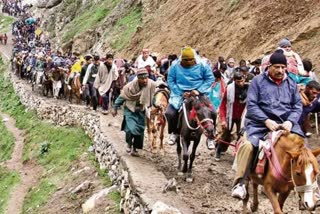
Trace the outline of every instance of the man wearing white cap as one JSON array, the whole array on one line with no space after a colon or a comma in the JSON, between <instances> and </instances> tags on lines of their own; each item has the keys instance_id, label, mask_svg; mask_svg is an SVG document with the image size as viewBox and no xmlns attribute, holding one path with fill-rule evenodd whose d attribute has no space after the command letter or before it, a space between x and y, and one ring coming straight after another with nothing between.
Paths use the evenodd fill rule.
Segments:
<instances>
[{"instance_id":1,"label":"man wearing white cap","mask_svg":"<svg viewBox=\"0 0 320 214\"><path fill-rule=\"evenodd\" d=\"M228 79L232 79L233 78L233 74L235 69L235 62L234 58L229 58L228 61L227 66L226 75Z\"/></svg>"},{"instance_id":2,"label":"man wearing white cap","mask_svg":"<svg viewBox=\"0 0 320 214\"><path fill-rule=\"evenodd\" d=\"M146 68L146 66L150 66L152 70L154 70L156 65L155 61L153 59L150 55L150 53L148 49L143 49L141 54L137 59L135 63L136 68L140 69L141 68Z\"/></svg>"}]
</instances>

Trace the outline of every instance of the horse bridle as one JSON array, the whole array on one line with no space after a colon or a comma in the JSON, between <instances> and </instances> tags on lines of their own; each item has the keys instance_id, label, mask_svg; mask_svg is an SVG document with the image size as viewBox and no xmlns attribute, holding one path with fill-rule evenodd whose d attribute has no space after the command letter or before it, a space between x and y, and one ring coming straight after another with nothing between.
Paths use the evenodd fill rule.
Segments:
<instances>
[{"instance_id":1,"label":"horse bridle","mask_svg":"<svg viewBox=\"0 0 320 214\"><path fill-rule=\"evenodd\" d=\"M188 117L187 117L185 104L183 101L183 106L182 104L183 110L184 118L186 122L187 126L189 129L194 131L199 129L201 127L205 132L205 127L206 129L209 125L210 124L205 125L201 125L204 123L210 121L208 122L212 122L210 123L213 124L213 120L209 118L204 118L204 119L200 121L197 115L196 114L195 119L196 121L198 126L196 128L192 127L191 126L189 123Z\"/></svg>"},{"instance_id":2,"label":"horse bridle","mask_svg":"<svg viewBox=\"0 0 320 214\"><path fill-rule=\"evenodd\" d=\"M293 166L292 168L293 163L293 159L292 158L290 162L291 172L291 179L294 186L294 190L296 194L301 193L312 192L320 187L318 187L317 177L316 175L316 179L311 185L307 185L297 186L294 180L293 175Z\"/></svg>"}]
</instances>

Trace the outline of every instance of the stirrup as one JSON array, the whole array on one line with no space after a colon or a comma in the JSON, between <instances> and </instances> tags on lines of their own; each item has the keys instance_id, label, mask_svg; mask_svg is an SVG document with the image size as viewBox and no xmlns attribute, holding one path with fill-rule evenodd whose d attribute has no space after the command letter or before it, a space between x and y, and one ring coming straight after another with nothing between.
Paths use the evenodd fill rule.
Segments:
<instances>
[{"instance_id":1,"label":"stirrup","mask_svg":"<svg viewBox=\"0 0 320 214\"><path fill-rule=\"evenodd\" d=\"M237 198L243 200L245 199L247 194L246 187L243 185L245 184L241 184L239 183L233 187L232 190L232 197ZM243 193L239 192L241 187L242 192ZM236 191L238 188L239 190L239 191Z\"/></svg>"}]
</instances>

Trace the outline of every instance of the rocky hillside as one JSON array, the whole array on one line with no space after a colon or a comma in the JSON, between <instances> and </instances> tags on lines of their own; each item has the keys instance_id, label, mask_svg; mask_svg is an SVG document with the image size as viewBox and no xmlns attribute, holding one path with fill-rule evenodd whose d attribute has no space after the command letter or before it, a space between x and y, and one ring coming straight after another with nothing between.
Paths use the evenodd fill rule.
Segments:
<instances>
[{"instance_id":1,"label":"rocky hillside","mask_svg":"<svg viewBox=\"0 0 320 214\"><path fill-rule=\"evenodd\" d=\"M293 43L293 48L304 57L311 58L316 64L320 57L319 53L320 25L320 7L319 0L308 0L304 1L294 0L265 1L253 0L204 0L200 1L192 0L91 0L52 0L48 1L39 1L38 7L43 8L39 10L46 21L44 25L45 29L50 32L52 36L56 38L57 45L62 45L63 49L73 49L84 53L88 49L93 49L102 53L112 50L126 57L131 57L138 53L142 47L148 47L154 52L161 54L179 52L180 47L187 44L197 48L214 60L219 54L226 57L233 56L238 60L242 58L251 60L275 49L281 38L288 37ZM56 2L58 6L52 6L52 2Z\"/></svg>"}]
</instances>

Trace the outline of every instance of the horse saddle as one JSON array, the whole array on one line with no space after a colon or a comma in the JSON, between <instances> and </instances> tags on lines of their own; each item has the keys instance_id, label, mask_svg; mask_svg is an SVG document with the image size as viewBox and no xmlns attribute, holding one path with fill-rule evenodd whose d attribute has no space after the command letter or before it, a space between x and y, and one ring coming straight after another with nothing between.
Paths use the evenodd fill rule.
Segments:
<instances>
[{"instance_id":1,"label":"horse saddle","mask_svg":"<svg viewBox=\"0 0 320 214\"><path fill-rule=\"evenodd\" d=\"M263 138L259 140L259 148L256 154L255 154L254 168L256 173L259 177L263 177L265 172L266 162L267 164L267 159L271 158L272 154L272 147L273 149L278 140L281 136L283 134L283 130L277 130L279 131L270 132L266 134Z\"/></svg>"}]
</instances>

